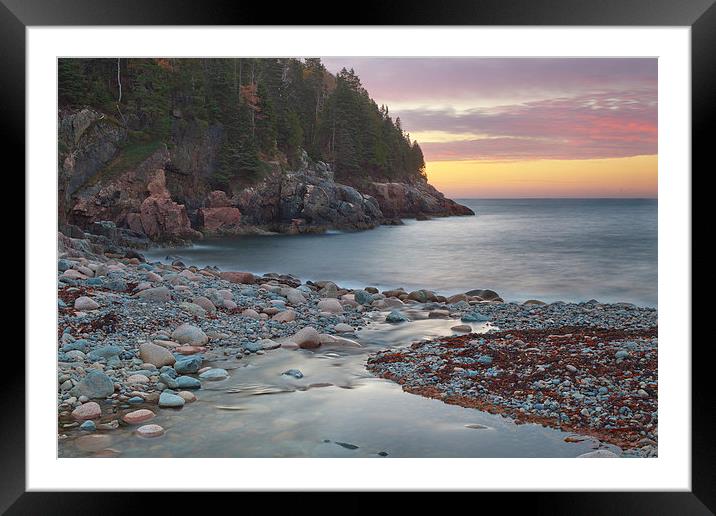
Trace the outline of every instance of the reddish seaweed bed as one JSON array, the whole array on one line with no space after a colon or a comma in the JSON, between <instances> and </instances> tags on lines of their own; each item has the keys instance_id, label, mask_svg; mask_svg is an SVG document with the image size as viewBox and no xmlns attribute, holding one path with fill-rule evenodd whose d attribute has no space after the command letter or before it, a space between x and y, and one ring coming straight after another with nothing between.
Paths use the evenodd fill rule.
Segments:
<instances>
[{"instance_id":1,"label":"reddish seaweed bed","mask_svg":"<svg viewBox=\"0 0 716 516\"><path fill-rule=\"evenodd\" d=\"M398 382L408 392L513 418L517 424L529 422L591 436L626 449L657 445L657 327L646 330L625 330L563 327L559 329L502 331L486 334L470 334L414 343L407 349L378 352L368 360L368 369L376 375Z\"/></svg>"}]
</instances>

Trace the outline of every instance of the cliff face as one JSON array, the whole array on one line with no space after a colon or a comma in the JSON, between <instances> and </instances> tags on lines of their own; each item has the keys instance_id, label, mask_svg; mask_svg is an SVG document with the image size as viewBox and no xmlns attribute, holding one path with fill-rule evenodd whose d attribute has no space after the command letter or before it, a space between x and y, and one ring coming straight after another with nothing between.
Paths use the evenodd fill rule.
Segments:
<instances>
[{"instance_id":1,"label":"cliff face","mask_svg":"<svg viewBox=\"0 0 716 516\"><path fill-rule=\"evenodd\" d=\"M122 124L107 115L92 109L85 108L73 111L61 111L58 118L60 222L92 231L98 221L112 221L119 228L127 228L133 237L144 235L154 241L182 242L199 238L203 235L236 234L265 230L283 232L314 232L329 229L358 230L369 229L398 218L462 215L473 215L472 211L447 198L424 180L414 180L409 183L366 183L357 188L336 182L330 166L322 162L310 162L304 152L298 170L287 170L277 162L269 164L272 170L264 179L250 187L236 187L227 192L211 191L210 180L222 136L222 127L184 121L179 114L174 118L167 141L134 141Z\"/></svg>"},{"instance_id":2,"label":"cliff face","mask_svg":"<svg viewBox=\"0 0 716 516\"><path fill-rule=\"evenodd\" d=\"M383 214L386 218L410 218L426 216L451 216L474 215L472 210L449 199L426 181L416 180L410 183L369 183L364 190L374 197L377 201Z\"/></svg>"},{"instance_id":3,"label":"cliff face","mask_svg":"<svg viewBox=\"0 0 716 516\"><path fill-rule=\"evenodd\" d=\"M298 232L324 230L330 228L353 230L370 229L380 224L383 217L376 199L358 192L355 188L335 182L329 168L326 164L319 162L298 171L277 171L256 186L240 192L237 198L237 205L242 213L246 223L266 227L275 231L288 232Z\"/></svg>"}]
</instances>

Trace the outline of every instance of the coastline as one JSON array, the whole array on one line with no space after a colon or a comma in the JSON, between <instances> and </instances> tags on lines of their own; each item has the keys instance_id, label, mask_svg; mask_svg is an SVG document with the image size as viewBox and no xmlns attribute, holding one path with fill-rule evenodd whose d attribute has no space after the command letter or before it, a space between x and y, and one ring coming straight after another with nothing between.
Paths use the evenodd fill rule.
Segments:
<instances>
[{"instance_id":1,"label":"coastline","mask_svg":"<svg viewBox=\"0 0 716 516\"><path fill-rule=\"evenodd\" d=\"M258 277L250 273L147 262L137 253L84 256L76 250L58 260L58 434L60 439L100 456L122 455L110 446L113 432L130 431L139 435L148 430L133 426L133 417L149 422L158 412L194 402L207 389L230 376L232 368L212 366L223 361L240 368L241 360L277 351L311 353L322 350L362 352L372 374L396 381L408 392L507 416L517 423L531 422L591 437L566 437L577 440L591 439L600 455L608 454L602 443L616 444L624 450L623 456L655 456L658 437L655 411L646 413L656 398L656 373L633 386L615 379L624 376L624 365L639 366L643 353L656 357L656 310L627 304L573 303L505 303L495 291L473 291L448 298L427 290L344 289L331 282L304 282L292 276L275 273ZM590 331L609 329L618 332L605 344L611 352L631 330L649 335L624 357L600 360L602 375L614 389L607 395L593 392L594 384L568 371L574 385L560 380L556 389L569 395L583 390L582 399L594 399L608 416L595 425L593 416L574 416L573 406L560 411L543 402L526 408L518 393L499 392L488 382L485 392L472 390L472 378L488 373L483 382L504 373L490 363L468 366L449 363L453 369L447 377L442 370L433 383L433 371L416 368L411 375L396 374L395 364L412 362L424 366L419 348L439 346L429 360L444 360L445 351L468 342L469 353L494 357L496 365L504 365L497 351L509 350L508 356L540 356L534 349L554 345L512 338L488 353L482 344L507 335L520 336L532 332L554 335L575 333L574 326ZM426 341L401 343L401 349L362 349L355 336L376 319L397 326L430 319L455 327L451 336ZM620 426L632 422L649 425L642 439L625 438ZM457 373L462 383L446 394L439 389ZM569 421L561 421L561 413L568 413ZM310 382L296 389L315 388ZM503 399L484 400L498 393ZM556 396L553 388L543 390Z\"/></svg>"}]
</instances>

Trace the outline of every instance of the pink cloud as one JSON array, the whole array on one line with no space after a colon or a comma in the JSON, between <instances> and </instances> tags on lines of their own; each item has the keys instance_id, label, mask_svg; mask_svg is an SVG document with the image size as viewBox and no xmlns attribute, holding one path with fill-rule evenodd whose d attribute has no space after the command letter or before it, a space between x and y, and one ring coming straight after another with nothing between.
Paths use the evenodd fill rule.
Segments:
<instances>
[{"instance_id":1,"label":"pink cloud","mask_svg":"<svg viewBox=\"0 0 716 516\"><path fill-rule=\"evenodd\" d=\"M368 91L378 104L395 102L399 107L390 111L393 117L400 116L404 130L414 133L433 131L462 134L454 142L420 142L427 160L462 159L528 159L551 158L570 159L621 157L657 153L657 60L652 58L323 58L328 69L335 72L343 67L354 68ZM464 133L480 135L473 140L465 140Z\"/></svg>"},{"instance_id":2,"label":"pink cloud","mask_svg":"<svg viewBox=\"0 0 716 516\"><path fill-rule=\"evenodd\" d=\"M403 126L415 132L439 130L488 136L470 140L435 143L425 142L421 144L427 160L462 159L504 159L549 158L572 159L620 157L657 153L657 113L655 92L641 91L613 92L589 94L577 97L552 99L490 109L476 109L460 112L449 110L409 110L401 113Z\"/></svg>"},{"instance_id":3,"label":"pink cloud","mask_svg":"<svg viewBox=\"0 0 716 516\"><path fill-rule=\"evenodd\" d=\"M322 59L329 71L337 72L344 67L354 69L371 95L379 103L418 100L430 100L440 102L478 97L484 99L501 98L505 96L537 98L550 98L566 94L573 95L588 91L617 89L650 88L655 90L657 82L657 60L652 58L456 58L452 57L430 58L414 58L332 57Z\"/></svg>"}]
</instances>

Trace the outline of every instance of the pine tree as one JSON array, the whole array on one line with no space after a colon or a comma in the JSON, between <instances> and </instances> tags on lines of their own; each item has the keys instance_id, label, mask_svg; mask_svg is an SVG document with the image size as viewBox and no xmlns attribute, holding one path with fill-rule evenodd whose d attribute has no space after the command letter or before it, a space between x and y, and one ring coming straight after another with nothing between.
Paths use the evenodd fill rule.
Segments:
<instances>
[{"instance_id":1,"label":"pine tree","mask_svg":"<svg viewBox=\"0 0 716 516\"><path fill-rule=\"evenodd\" d=\"M253 58L231 59L62 59L58 60L58 97L61 106L88 105L113 116L129 128L133 141L170 143L190 123L221 128L222 137L212 173L214 182L223 188L258 180L265 168L264 161L285 157L291 168L298 165L301 152L305 149L311 158L332 163L338 179L350 183L359 183L367 180L394 181L425 177L425 164L421 149L403 129L399 118L392 119L387 106L379 106L371 99L354 70L343 69L335 76L328 73L319 59Z\"/></svg>"},{"instance_id":2,"label":"pine tree","mask_svg":"<svg viewBox=\"0 0 716 516\"><path fill-rule=\"evenodd\" d=\"M58 98L60 104L75 105L81 103L84 89L83 85L84 81L81 65L81 61L77 59L60 58L58 61Z\"/></svg>"}]
</instances>

